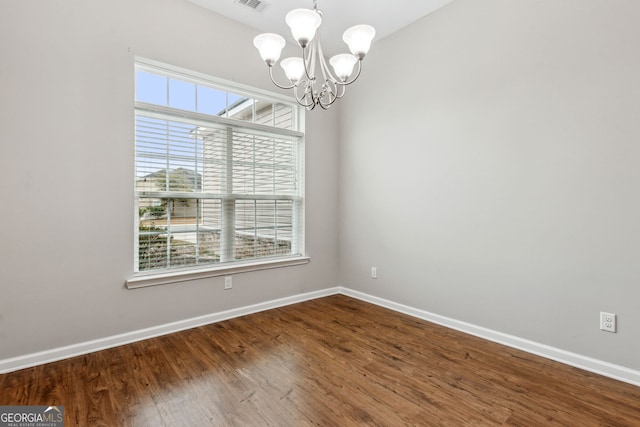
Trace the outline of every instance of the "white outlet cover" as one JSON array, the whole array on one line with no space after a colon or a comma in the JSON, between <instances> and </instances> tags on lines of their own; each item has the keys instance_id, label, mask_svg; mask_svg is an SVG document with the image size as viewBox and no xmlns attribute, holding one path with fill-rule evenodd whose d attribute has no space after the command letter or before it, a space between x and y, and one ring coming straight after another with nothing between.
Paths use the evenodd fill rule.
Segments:
<instances>
[{"instance_id":1,"label":"white outlet cover","mask_svg":"<svg viewBox=\"0 0 640 427\"><path fill-rule=\"evenodd\" d=\"M604 312L600 312L600 329L604 331L616 333L616 314Z\"/></svg>"}]
</instances>

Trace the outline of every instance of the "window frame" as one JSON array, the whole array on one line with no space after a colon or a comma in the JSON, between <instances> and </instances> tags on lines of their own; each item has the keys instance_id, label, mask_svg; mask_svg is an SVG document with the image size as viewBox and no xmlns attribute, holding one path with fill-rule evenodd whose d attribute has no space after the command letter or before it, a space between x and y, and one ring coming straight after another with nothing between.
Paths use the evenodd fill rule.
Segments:
<instances>
[{"instance_id":1,"label":"window frame","mask_svg":"<svg viewBox=\"0 0 640 427\"><path fill-rule=\"evenodd\" d=\"M163 269L139 270L139 227L140 223L138 213L140 194L146 193L138 190L134 183L134 274L125 281L126 288L131 289L194 280L211 277L304 264L311 262L305 251L305 216L304 151L305 138L304 127L304 110L300 108L293 98L283 96L245 85L239 84L145 58L136 57L134 70L151 72L190 83L203 84L226 92L245 96L251 99L265 101L275 104L282 104L291 108L291 129L280 128L247 121L212 115L138 101L134 95L134 113L137 118L139 113L146 117L153 116L186 120L198 120L235 129L244 129L298 139L300 168L298 177L301 187L299 199L300 208L297 227L292 226L291 231L296 237L294 244L298 247L298 253L279 256L258 257L210 264L179 267L170 267ZM255 104L252 111L254 117L256 112ZM193 194L193 199L201 199ZM206 199L206 191L202 194Z\"/></svg>"}]
</instances>

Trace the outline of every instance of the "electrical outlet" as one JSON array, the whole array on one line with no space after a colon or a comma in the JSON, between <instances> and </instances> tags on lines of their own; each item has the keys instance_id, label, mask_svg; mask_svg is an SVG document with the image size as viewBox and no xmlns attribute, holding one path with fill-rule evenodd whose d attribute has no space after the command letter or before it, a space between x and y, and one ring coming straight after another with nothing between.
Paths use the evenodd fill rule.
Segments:
<instances>
[{"instance_id":1,"label":"electrical outlet","mask_svg":"<svg viewBox=\"0 0 640 427\"><path fill-rule=\"evenodd\" d=\"M377 269L376 267L371 267L371 278L376 279L378 278Z\"/></svg>"},{"instance_id":2,"label":"electrical outlet","mask_svg":"<svg viewBox=\"0 0 640 427\"><path fill-rule=\"evenodd\" d=\"M232 276L225 276L224 281L224 289L227 290L232 289Z\"/></svg>"},{"instance_id":3,"label":"electrical outlet","mask_svg":"<svg viewBox=\"0 0 640 427\"><path fill-rule=\"evenodd\" d=\"M604 331L616 333L616 314L608 313L604 312L600 312L600 329Z\"/></svg>"}]
</instances>

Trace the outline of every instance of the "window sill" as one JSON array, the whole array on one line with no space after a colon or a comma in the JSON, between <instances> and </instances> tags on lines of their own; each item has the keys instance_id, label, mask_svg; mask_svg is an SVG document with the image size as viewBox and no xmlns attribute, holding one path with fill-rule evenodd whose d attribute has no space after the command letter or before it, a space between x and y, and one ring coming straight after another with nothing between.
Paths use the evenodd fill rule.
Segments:
<instances>
[{"instance_id":1,"label":"window sill","mask_svg":"<svg viewBox=\"0 0 640 427\"><path fill-rule=\"evenodd\" d=\"M218 266L214 268L200 269L193 269L185 271L174 271L162 273L139 274L126 280L125 285L127 289L133 289L188 281L212 277L277 268L306 264L310 262L310 257L301 257L284 258L243 263L234 263L234 265L222 266Z\"/></svg>"}]
</instances>

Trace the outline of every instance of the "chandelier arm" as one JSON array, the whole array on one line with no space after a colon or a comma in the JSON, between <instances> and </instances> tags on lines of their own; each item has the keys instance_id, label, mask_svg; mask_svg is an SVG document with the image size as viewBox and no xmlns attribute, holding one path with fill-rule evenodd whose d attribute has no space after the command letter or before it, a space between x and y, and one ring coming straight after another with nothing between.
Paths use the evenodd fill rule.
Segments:
<instances>
[{"instance_id":1,"label":"chandelier arm","mask_svg":"<svg viewBox=\"0 0 640 427\"><path fill-rule=\"evenodd\" d=\"M302 96L298 96L298 91L299 85L295 85L294 90L294 95L296 99L297 103L305 108L311 108L311 110L314 106L313 97L311 101L311 103L304 102L305 100L308 96L307 88L309 84L309 80L303 80L305 90Z\"/></svg>"},{"instance_id":2,"label":"chandelier arm","mask_svg":"<svg viewBox=\"0 0 640 427\"><path fill-rule=\"evenodd\" d=\"M336 85L336 97L337 99L341 98L345 95L346 91L346 89L345 85Z\"/></svg>"},{"instance_id":3,"label":"chandelier arm","mask_svg":"<svg viewBox=\"0 0 640 427\"><path fill-rule=\"evenodd\" d=\"M339 80L331 71L325 60L324 55L322 48L322 47L318 42L319 46L318 48L319 52L319 55L322 72L323 76L325 80L330 80L335 83L339 83Z\"/></svg>"},{"instance_id":4,"label":"chandelier arm","mask_svg":"<svg viewBox=\"0 0 640 427\"><path fill-rule=\"evenodd\" d=\"M339 98L338 94L340 88L333 82L326 78L323 88L325 97L319 98L319 104L322 109L326 110ZM328 101L322 101L326 97Z\"/></svg>"},{"instance_id":5,"label":"chandelier arm","mask_svg":"<svg viewBox=\"0 0 640 427\"><path fill-rule=\"evenodd\" d=\"M319 95L319 102L322 108L325 109L336 101L335 92L336 87L335 83L336 81L330 70L327 65L325 60L321 44L318 43L318 56L321 73L324 80L321 91ZM328 97L328 102L321 101L326 97Z\"/></svg>"},{"instance_id":6,"label":"chandelier arm","mask_svg":"<svg viewBox=\"0 0 640 427\"><path fill-rule=\"evenodd\" d=\"M314 106L321 105L322 102L320 97L312 92L311 93L311 98L313 106L313 107L310 108L312 109L316 107Z\"/></svg>"},{"instance_id":7,"label":"chandelier arm","mask_svg":"<svg viewBox=\"0 0 640 427\"><path fill-rule=\"evenodd\" d=\"M342 98L346 94L346 89L345 84L340 84L340 82L329 82L327 79L327 83L332 83L333 87L329 86L330 94L333 94L333 97L330 97L330 101L327 103L320 103L321 107L325 110L329 109L332 104L338 99Z\"/></svg>"},{"instance_id":8,"label":"chandelier arm","mask_svg":"<svg viewBox=\"0 0 640 427\"><path fill-rule=\"evenodd\" d=\"M298 103L309 110L313 110L319 102L319 98L314 88L316 79L315 75L310 74L310 70L315 71L315 62L317 38L314 38L311 43L311 48L307 50L307 57L305 57L305 48L302 48L302 55L305 72L307 79L305 82L305 92L302 98L295 97L298 99ZM302 102L305 98L309 99L309 103Z\"/></svg>"},{"instance_id":9,"label":"chandelier arm","mask_svg":"<svg viewBox=\"0 0 640 427\"><path fill-rule=\"evenodd\" d=\"M334 102L339 98L335 97L331 99L330 100L328 103L319 102L319 104L323 110L325 110L329 109Z\"/></svg>"},{"instance_id":10,"label":"chandelier arm","mask_svg":"<svg viewBox=\"0 0 640 427\"><path fill-rule=\"evenodd\" d=\"M309 65L308 62L312 61L313 49L313 45L314 41L312 41L312 48L308 50L306 48L302 48L302 57L304 68L305 74L308 80L312 82L313 78L309 72L309 68L313 69L313 65ZM305 53L307 53L307 57L305 57Z\"/></svg>"},{"instance_id":11,"label":"chandelier arm","mask_svg":"<svg viewBox=\"0 0 640 427\"><path fill-rule=\"evenodd\" d=\"M333 98L329 97L328 101L323 101L322 97L318 99L318 105L319 105L324 109L326 109L335 102L335 98Z\"/></svg>"},{"instance_id":12,"label":"chandelier arm","mask_svg":"<svg viewBox=\"0 0 640 427\"><path fill-rule=\"evenodd\" d=\"M299 104L303 106L308 110L310 111L312 110L318 105L318 101L315 97L311 96L311 103L309 104Z\"/></svg>"},{"instance_id":13,"label":"chandelier arm","mask_svg":"<svg viewBox=\"0 0 640 427\"><path fill-rule=\"evenodd\" d=\"M292 83L291 86L285 86L278 84L275 80L273 76L273 67L271 66L269 66L269 75L272 82L278 87L282 89L286 89L286 90L294 88L298 85L294 83Z\"/></svg>"},{"instance_id":14,"label":"chandelier arm","mask_svg":"<svg viewBox=\"0 0 640 427\"><path fill-rule=\"evenodd\" d=\"M336 85L336 82L326 78L325 82L324 87L326 87L329 98L329 101L328 105L332 104L336 99L340 97L339 94L339 87L340 86Z\"/></svg>"},{"instance_id":15,"label":"chandelier arm","mask_svg":"<svg viewBox=\"0 0 640 427\"><path fill-rule=\"evenodd\" d=\"M307 60L303 62L305 62L305 70L310 80L315 83L317 79L316 72L316 68L318 55L318 51L321 51L321 47L319 39L319 29L311 43L311 48L309 49L308 56Z\"/></svg>"}]
</instances>

